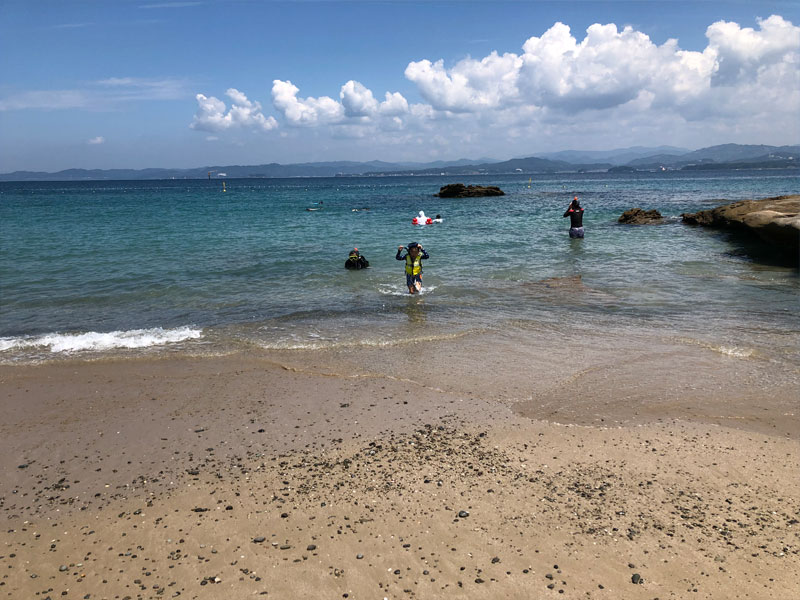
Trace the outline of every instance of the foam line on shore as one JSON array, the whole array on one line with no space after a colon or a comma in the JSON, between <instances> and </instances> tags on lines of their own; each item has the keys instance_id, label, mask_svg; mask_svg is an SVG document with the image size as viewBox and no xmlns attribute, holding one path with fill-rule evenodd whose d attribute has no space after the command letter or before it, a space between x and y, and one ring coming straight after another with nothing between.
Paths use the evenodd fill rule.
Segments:
<instances>
[{"instance_id":1,"label":"foam line on shore","mask_svg":"<svg viewBox=\"0 0 800 600\"><path fill-rule=\"evenodd\" d=\"M137 349L201 338L203 334L202 330L186 326L170 329L156 328L106 332L62 333L50 333L37 336L25 336L0 338L0 352L31 349L48 349L53 353L93 352L117 349Z\"/></svg>"},{"instance_id":2,"label":"foam line on shore","mask_svg":"<svg viewBox=\"0 0 800 600\"><path fill-rule=\"evenodd\" d=\"M474 334L481 331L476 329L472 329L459 332L402 337L398 339L386 337L382 338L372 338L357 340L336 340L332 339L302 340L258 341L252 343L264 350L327 350L341 348L376 348L400 346L426 342L432 342L454 340Z\"/></svg>"},{"instance_id":3,"label":"foam line on shore","mask_svg":"<svg viewBox=\"0 0 800 600\"><path fill-rule=\"evenodd\" d=\"M684 344L697 346L728 357L740 359L755 359L762 358L756 349L728 344L714 344L700 340L682 337L676 337L677 341Z\"/></svg>"}]
</instances>

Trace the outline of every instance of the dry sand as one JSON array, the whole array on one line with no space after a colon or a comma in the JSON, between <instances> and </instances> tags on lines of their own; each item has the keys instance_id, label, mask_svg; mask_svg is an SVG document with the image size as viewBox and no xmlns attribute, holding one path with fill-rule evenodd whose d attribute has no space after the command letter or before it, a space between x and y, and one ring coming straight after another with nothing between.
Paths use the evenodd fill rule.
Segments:
<instances>
[{"instance_id":1,"label":"dry sand","mask_svg":"<svg viewBox=\"0 0 800 600\"><path fill-rule=\"evenodd\" d=\"M617 599L718 598L800 598L800 460L797 415L772 402L768 391L753 401L760 409L758 427L737 428L734 408L721 425L707 419L678 420L668 410L624 427L554 423L536 419L538 408L434 389L392 377L341 377L292 370L261 358L234 356L219 358L177 358L0 367L2 424L0 598L163 598L578 598Z\"/></svg>"}]
</instances>

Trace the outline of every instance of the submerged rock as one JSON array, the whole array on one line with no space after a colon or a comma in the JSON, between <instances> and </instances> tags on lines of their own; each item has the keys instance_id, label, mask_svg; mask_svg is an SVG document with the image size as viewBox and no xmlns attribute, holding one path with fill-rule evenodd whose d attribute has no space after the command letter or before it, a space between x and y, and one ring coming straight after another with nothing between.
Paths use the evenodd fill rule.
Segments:
<instances>
[{"instance_id":1,"label":"submerged rock","mask_svg":"<svg viewBox=\"0 0 800 600\"><path fill-rule=\"evenodd\" d=\"M618 222L622 224L632 224L636 225L649 224L658 224L663 222L663 218L660 212L656 210L645 210L637 207L627 210L619 217Z\"/></svg>"},{"instance_id":2,"label":"submerged rock","mask_svg":"<svg viewBox=\"0 0 800 600\"><path fill-rule=\"evenodd\" d=\"M774 247L790 263L796 265L800 262L800 195L792 195L756 200L745 200L694 213L685 213L681 215L683 222L689 224L751 232Z\"/></svg>"},{"instance_id":3,"label":"submerged rock","mask_svg":"<svg viewBox=\"0 0 800 600\"><path fill-rule=\"evenodd\" d=\"M494 186L478 186L472 185L466 186L460 182L455 184L449 184L441 187L438 196L444 198L482 197L489 196L501 196L506 194L498 187Z\"/></svg>"}]
</instances>

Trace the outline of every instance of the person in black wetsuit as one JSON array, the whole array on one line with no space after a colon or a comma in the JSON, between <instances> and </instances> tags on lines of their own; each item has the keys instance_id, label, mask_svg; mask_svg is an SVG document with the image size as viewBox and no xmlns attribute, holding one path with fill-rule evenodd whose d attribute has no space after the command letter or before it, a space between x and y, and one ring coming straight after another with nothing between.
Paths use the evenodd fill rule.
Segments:
<instances>
[{"instance_id":1,"label":"person in black wetsuit","mask_svg":"<svg viewBox=\"0 0 800 600\"><path fill-rule=\"evenodd\" d=\"M570 217L571 221L571 225L569 231L570 238L584 238L584 229L582 221L584 210L581 206L576 195L562 217Z\"/></svg>"},{"instance_id":2,"label":"person in black wetsuit","mask_svg":"<svg viewBox=\"0 0 800 600\"><path fill-rule=\"evenodd\" d=\"M363 269L369 267L369 263L364 257L359 254L358 248L354 248L350 253L344 265L346 269L351 270L356 270Z\"/></svg>"}]
</instances>

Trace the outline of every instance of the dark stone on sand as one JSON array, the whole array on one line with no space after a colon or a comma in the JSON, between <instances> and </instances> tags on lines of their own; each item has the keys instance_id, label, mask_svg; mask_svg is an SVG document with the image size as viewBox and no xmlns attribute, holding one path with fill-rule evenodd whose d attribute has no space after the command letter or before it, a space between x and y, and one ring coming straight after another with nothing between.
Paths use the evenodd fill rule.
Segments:
<instances>
[{"instance_id":1,"label":"dark stone on sand","mask_svg":"<svg viewBox=\"0 0 800 600\"><path fill-rule=\"evenodd\" d=\"M364 555L359 553L359 555L358 553L356 557L359 561L360 560L364 558Z\"/></svg>"},{"instance_id":2,"label":"dark stone on sand","mask_svg":"<svg viewBox=\"0 0 800 600\"><path fill-rule=\"evenodd\" d=\"M262 543L265 541L265 537L263 536L260 536L253 538L253 542L256 543Z\"/></svg>"},{"instance_id":3,"label":"dark stone on sand","mask_svg":"<svg viewBox=\"0 0 800 600\"><path fill-rule=\"evenodd\" d=\"M506 194L497 186L478 186L472 185L466 186L460 182L455 184L449 184L441 187L438 196L444 198L486 197L487 196L501 196Z\"/></svg>"},{"instance_id":4,"label":"dark stone on sand","mask_svg":"<svg viewBox=\"0 0 800 600\"><path fill-rule=\"evenodd\" d=\"M631 578L631 582L634 584L638 584L643 583L643 580L640 574L636 573L634 574L633 574Z\"/></svg>"},{"instance_id":5,"label":"dark stone on sand","mask_svg":"<svg viewBox=\"0 0 800 600\"><path fill-rule=\"evenodd\" d=\"M500 558L495 556L495 557L492 558L491 563L494 564L501 562Z\"/></svg>"},{"instance_id":6,"label":"dark stone on sand","mask_svg":"<svg viewBox=\"0 0 800 600\"><path fill-rule=\"evenodd\" d=\"M462 510L458 512L458 517L461 518L465 518L469 516L469 512L465 511L466 510Z\"/></svg>"},{"instance_id":7,"label":"dark stone on sand","mask_svg":"<svg viewBox=\"0 0 800 600\"><path fill-rule=\"evenodd\" d=\"M307 546L307 551L312 551L316 550L317 546L313 544L311 544Z\"/></svg>"},{"instance_id":8,"label":"dark stone on sand","mask_svg":"<svg viewBox=\"0 0 800 600\"><path fill-rule=\"evenodd\" d=\"M618 222L622 224L631 224L635 225L652 224L658 224L663 222L663 218L659 211L655 210L644 210L638 207L627 210L619 217Z\"/></svg>"},{"instance_id":9,"label":"dark stone on sand","mask_svg":"<svg viewBox=\"0 0 800 600\"><path fill-rule=\"evenodd\" d=\"M190 510L193 512L199 513L206 512L210 509L206 508L197 507Z\"/></svg>"},{"instance_id":10,"label":"dark stone on sand","mask_svg":"<svg viewBox=\"0 0 800 600\"><path fill-rule=\"evenodd\" d=\"M713 209L694 213L683 213L681 216L684 223L722 229L749 232L766 242L780 253L789 264L797 265L800 261L800 194L799 195L781 196L759 200L746 200L720 206Z\"/></svg>"}]
</instances>

